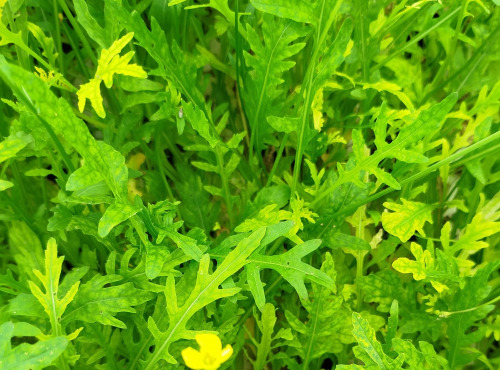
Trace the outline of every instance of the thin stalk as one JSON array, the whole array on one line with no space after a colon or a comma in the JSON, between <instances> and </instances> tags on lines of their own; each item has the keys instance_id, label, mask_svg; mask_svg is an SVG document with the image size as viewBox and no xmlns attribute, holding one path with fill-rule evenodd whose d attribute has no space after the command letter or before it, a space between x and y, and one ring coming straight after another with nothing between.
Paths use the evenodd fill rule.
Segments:
<instances>
[{"instance_id":1,"label":"thin stalk","mask_svg":"<svg viewBox=\"0 0 500 370\"><path fill-rule=\"evenodd\" d=\"M460 160L470 153L487 145L496 140L500 139L500 130L486 138L473 144L466 148L455 153L420 172L401 181L400 184L402 188L406 185L424 178L444 165ZM334 216L338 217L349 214L362 206L378 199L397 190L389 187L372 195L360 202L350 205L352 206L347 207ZM334 219L333 217L319 233L318 238L329 228L329 226L333 223Z\"/></svg>"},{"instance_id":2,"label":"thin stalk","mask_svg":"<svg viewBox=\"0 0 500 370\"><path fill-rule=\"evenodd\" d=\"M459 17L458 17L454 35L450 42L449 52L447 54L445 60L439 69L437 73L431 86L434 86L435 84L440 82L445 73L452 58L455 54L456 46L457 48L458 37L463 23L464 15L466 7L469 2L468 0L462 0L462 5L461 5Z\"/></svg>"},{"instance_id":3,"label":"thin stalk","mask_svg":"<svg viewBox=\"0 0 500 370\"><path fill-rule=\"evenodd\" d=\"M219 147L216 147L216 153L217 163L219 170L222 182L222 186L223 196L225 200L227 209L228 216L229 220L230 228L232 231L234 224L234 217L231 196L229 189L227 176L226 176L223 164L223 156L220 151Z\"/></svg>"},{"instance_id":4,"label":"thin stalk","mask_svg":"<svg viewBox=\"0 0 500 370\"><path fill-rule=\"evenodd\" d=\"M453 17L461 8L457 8L450 12L447 16L443 18L434 25L425 31L421 33L416 37L412 39L402 47L390 55L385 59L370 70L371 73L379 69L392 59L406 50L410 47L417 43L444 23Z\"/></svg>"},{"instance_id":5,"label":"thin stalk","mask_svg":"<svg viewBox=\"0 0 500 370\"><path fill-rule=\"evenodd\" d=\"M280 161L283 154L284 149L288 140L288 133L285 133L282 139L282 141L275 160L273 164L272 168L267 181L265 187L269 187L271 184L276 171Z\"/></svg>"},{"instance_id":6,"label":"thin stalk","mask_svg":"<svg viewBox=\"0 0 500 370\"><path fill-rule=\"evenodd\" d=\"M86 37L83 33L78 22L76 20L66 4L65 0L58 0L61 7L66 16L69 20L73 28L77 34L84 48L92 62L97 66L97 59Z\"/></svg>"},{"instance_id":7,"label":"thin stalk","mask_svg":"<svg viewBox=\"0 0 500 370\"><path fill-rule=\"evenodd\" d=\"M290 197L294 197L300 175L301 164L304 148L304 140L306 127L308 126L312 92L312 84L317 60L319 52L333 23L336 14L340 6L341 2L340 0L337 1L335 6L332 10L323 30L320 29L323 19L325 0L323 0L319 20L316 40L311 62L308 66L305 77L306 96L301 117L301 124L298 139L298 144L295 159L293 173L293 178Z\"/></svg>"}]
</instances>

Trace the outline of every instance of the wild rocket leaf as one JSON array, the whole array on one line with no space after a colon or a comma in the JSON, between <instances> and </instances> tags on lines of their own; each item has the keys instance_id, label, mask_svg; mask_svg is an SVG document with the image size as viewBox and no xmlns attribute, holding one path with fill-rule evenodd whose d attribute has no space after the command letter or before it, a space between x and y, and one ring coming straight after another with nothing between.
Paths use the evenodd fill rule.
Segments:
<instances>
[{"instance_id":1,"label":"wild rocket leaf","mask_svg":"<svg viewBox=\"0 0 500 370\"><path fill-rule=\"evenodd\" d=\"M252 342L256 343L257 351L257 355L255 361L251 361L253 365L254 369L262 370L265 369L267 363L272 359L273 355L272 350L284 343L276 343L276 341L282 339L287 340L291 340L293 337L290 329L281 329L274 335L274 328L277 321L275 308L271 303L267 303L262 311L262 314L260 318L255 315L257 324L261 333L260 342L258 343L251 336Z\"/></svg>"},{"instance_id":2,"label":"wild rocket leaf","mask_svg":"<svg viewBox=\"0 0 500 370\"><path fill-rule=\"evenodd\" d=\"M33 141L33 137L30 135L23 132L19 132L14 135L10 136L0 143L0 163L10 158L15 157L17 153Z\"/></svg>"},{"instance_id":3,"label":"wild rocket leaf","mask_svg":"<svg viewBox=\"0 0 500 370\"><path fill-rule=\"evenodd\" d=\"M500 224L500 151L499 8L487 1L192 0L64 0L52 1L0 0L0 246L0 369L168 369L172 368L243 369L495 369L499 362L500 316L495 308L500 298L499 252Z\"/></svg>"},{"instance_id":4,"label":"wild rocket leaf","mask_svg":"<svg viewBox=\"0 0 500 370\"><path fill-rule=\"evenodd\" d=\"M359 314L354 312L352 316L353 328L353 334L359 344L355 352L356 356L364 361L366 365L371 365L373 364L377 366L381 369L401 369L404 359L404 355L400 354L397 358L393 360L383 352L382 345L377 340L374 329L370 325L368 321ZM367 358L364 354L368 356Z\"/></svg>"},{"instance_id":5,"label":"wild rocket leaf","mask_svg":"<svg viewBox=\"0 0 500 370\"><path fill-rule=\"evenodd\" d=\"M113 83L113 76L116 74L130 76L140 78L146 78L147 74L141 67L135 64L129 64L135 53L131 51L122 56L118 55L121 51L132 39L134 35L132 31L115 42L107 49L103 49L100 56L95 77L85 84L81 85L77 93L78 97L78 106L81 113L85 107L86 99L89 99L96 113L103 119L106 115L103 105L103 99L101 95L100 86L102 81L109 90Z\"/></svg>"},{"instance_id":6,"label":"wild rocket leaf","mask_svg":"<svg viewBox=\"0 0 500 370\"><path fill-rule=\"evenodd\" d=\"M315 359L320 358L326 353L338 352L342 347L343 343L351 342L345 338L349 336L347 327L350 326L350 312L341 307L343 301L342 297L336 295L336 289L335 282L337 275L332 257L329 253L326 253L324 261L321 268L321 272L330 278L333 282L332 286L328 287L312 282L312 290L309 295L309 301L303 301L303 303L308 315L308 320L303 323L291 311L286 311L285 315L290 325L295 332L300 344L299 352L303 360L304 367L308 367Z\"/></svg>"},{"instance_id":7,"label":"wild rocket leaf","mask_svg":"<svg viewBox=\"0 0 500 370\"><path fill-rule=\"evenodd\" d=\"M140 209L129 204L115 203L107 208L105 212L99 221L99 228L98 230L99 236L103 238L107 236L111 229L122 222L128 219L140 211Z\"/></svg>"},{"instance_id":8,"label":"wild rocket leaf","mask_svg":"<svg viewBox=\"0 0 500 370\"><path fill-rule=\"evenodd\" d=\"M47 244L47 248L45 252L45 269L44 273L36 269L34 273L42 284L45 292L42 291L38 285L31 281L29 283L30 289L32 293L37 299L43 307L50 320L53 336L57 336L61 334L60 321L67 307L75 297L79 287L79 281L75 282L64 295L60 296L59 291L59 281L64 257L57 257L57 247L55 239L51 238Z\"/></svg>"},{"instance_id":9,"label":"wild rocket leaf","mask_svg":"<svg viewBox=\"0 0 500 370\"><path fill-rule=\"evenodd\" d=\"M397 236L402 242L406 242L414 235L415 231L419 231L422 235L426 235L423 229L425 223L428 222L433 223L431 214L434 207L428 204L410 201L401 198L402 204L387 202L384 203L384 207L395 212L384 212L381 218L384 229L391 234Z\"/></svg>"},{"instance_id":10,"label":"wild rocket leaf","mask_svg":"<svg viewBox=\"0 0 500 370\"><path fill-rule=\"evenodd\" d=\"M311 6L310 2L302 0L293 0L289 1L283 0L279 0L275 1L271 0L251 0L252 5L259 10L265 12L275 15L279 17L291 19L297 22L315 23L316 17L314 12L315 8Z\"/></svg>"},{"instance_id":11,"label":"wild rocket leaf","mask_svg":"<svg viewBox=\"0 0 500 370\"><path fill-rule=\"evenodd\" d=\"M211 127L210 124L205 115L200 109L191 103L183 102L183 111L188 122L190 122L193 127L210 145L213 149L219 142L219 139Z\"/></svg>"},{"instance_id":12,"label":"wild rocket leaf","mask_svg":"<svg viewBox=\"0 0 500 370\"><path fill-rule=\"evenodd\" d=\"M125 324L114 316L122 312L135 313L133 306L139 305L153 298L152 293L135 288L131 282L105 287L105 285L119 282L123 278L117 275L106 275L108 276L95 275L90 281L82 285L68 309L63 321L65 325L75 320L90 323L98 322L104 325L110 325L122 328L126 328Z\"/></svg>"},{"instance_id":13,"label":"wild rocket leaf","mask_svg":"<svg viewBox=\"0 0 500 370\"><path fill-rule=\"evenodd\" d=\"M263 43L255 30L247 23L247 37L252 53L245 53L244 56L247 64L252 70L249 74L249 78L245 92L246 99L249 103L248 112L251 126L256 138L256 147L260 148L263 141L270 132L265 120L276 108L274 102L283 92L284 73L291 69L296 63L289 59L297 54L306 44L296 40L305 35L304 29L301 29L297 23L279 18L275 19L265 14L263 28Z\"/></svg>"},{"instance_id":14,"label":"wild rocket leaf","mask_svg":"<svg viewBox=\"0 0 500 370\"><path fill-rule=\"evenodd\" d=\"M302 299L307 299L308 295L304 282L305 278L322 285L329 289L333 289L333 282L331 278L323 272L301 261L302 258L316 250L321 244L321 240L311 240L294 247L290 250L282 254L269 256L256 253L252 254L250 261L252 266L250 272L254 274L256 273L253 269L259 271L266 268L275 270L287 281L293 286ZM253 279L248 282L254 284ZM256 291L255 287L252 291Z\"/></svg>"},{"instance_id":15,"label":"wild rocket leaf","mask_svg":"<svg viewBox=\"0 0 500 370\"><path fill-rule=\"evenodd\" d=\"M493 272L498 270L500 262L495 262L491 262L476 272L473 277L467 278L466 284L456 295L450 306L450 312L443 315L448 316L448 335L450 339L450 346L448 352L448 361L451 369L464 365L476 358L478 354L467 351L467 347L472 343L476 342L485 335L480 331L471 331L470 328L479 320L483 319L495 306L491 304L482 304L491 291L491 287L488 283L488 279Z\"/></svg>"},{"instance_id":16,"label":"wild rocket leaf","mask_svg":"<svg viewBox=\"0 0 500 370\"><path fill-rule=\"evenodd\" d=\"M204 255L200 263L195 285L183 305L179 306L174 279L170 276L167 280L166 295L168 303L167 308L169 316L169 323L167 331L162 332L153 318L149 319L148 326L155 339L156 345L155 350L147 360L146 367L153 367L161 358L170 363L177 363L169 352L169 348L172 343L182 338L193 338L194 332L186 328L187 321L199 310L218 299L235 295L241 289L236 287L228 288L218 288L221 284L235 272L249 262L248 258L259 246L263 240L268 243L279 235L273 236L271 240L266 240L266 228L261 228L239 242L235 249L231 251L212 274L208 272L210 260L209 255Z\"/></svg>"},{"instance_id":17,"label":"wild rocket leaf","mask_svg":"<svg viewBox=\"0 0 500 370\"><path fill-rule=\"evenodd\" d=\"M87 2L83 0L75 0L74 3L75 11L77 15L77 20L91 37L95 41L104 49L109 47L113 41L109 36L112 36L110 30L103 29L92 15L90 12Z\"/></svg>"},{"instance_id":18,"label":"wild rocket leaf","mask_svg":"<svg viewBox=\"0 0 500 370\"><path fill-rule=\"evenodd\" d=\"M33 344L23 343L12 348L11 337L35 336L26 332L22 334L19 330L22 323L5 322L0 327L0 365L2 369L11 370L27 370L35 368L40 368L49 366L61 355L68 345L68 340L65 336L60 336L37 342Z\"/></svg>"},{"instance_id":19,"label":"wild rocket leaf","mask_svg":"<svg viewBox=\"0 0 500 370\"><path fill-rule=\"evenodd\" d=\"M16 93L24 104L38 112L55 133L62 137L82 155L86 162L98 175L103 177L107 185L118 199L126 199L128 174L124 158L113 148L102 142L98 142L93 138L84 122L76 117L67 101L57 98L45 83L33 74L0 60L0 74L3 79Z\"/></svg>"},{"instance_id":20,"label":"wild rocket leaf","mask_svg":"<svg viewBox=\"0 0 500 370\"><path fill-rule=\"evenodd\" d=\"M166 38L164 32L154 16L151 21L151 32L146 26L139 13L135 12L130 13L116 0L107 0L106 3L118 21L122 23L126 29L134 33L136 39L147 51L152 58L158 63L159 68L158 72L169 78L177 89L181 92L192 102L197 105L199 109L203 109L203 97L196 87L196 72L192 60L183 57L183 51L176 45L170 46Z\"/></svg>"}]
</instances>

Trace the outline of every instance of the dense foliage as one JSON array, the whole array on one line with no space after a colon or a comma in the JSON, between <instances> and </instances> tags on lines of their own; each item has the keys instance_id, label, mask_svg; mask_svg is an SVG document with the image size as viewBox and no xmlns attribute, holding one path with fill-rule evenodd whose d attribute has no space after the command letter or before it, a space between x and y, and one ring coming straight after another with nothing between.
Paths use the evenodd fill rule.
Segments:
<instances>
[{"instance_id":1,"label":"dense foliage","mask_svg":"<svg viewBox=\"0 0 500 370\"><path fill-rule=\"evenodd\" d=\"M115 369L223 368L238 369L494 369L500 367L500 154L500 0L78 0L0 0L0 246L0 368Z\"/></svg>"}]
</instances>

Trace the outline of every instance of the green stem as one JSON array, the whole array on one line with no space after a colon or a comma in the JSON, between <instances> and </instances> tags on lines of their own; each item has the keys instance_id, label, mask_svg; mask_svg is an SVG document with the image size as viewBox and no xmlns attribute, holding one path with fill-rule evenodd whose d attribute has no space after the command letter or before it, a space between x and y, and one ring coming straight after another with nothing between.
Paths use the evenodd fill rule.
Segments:
<instances>
[{"instance_id":1,"label":"green stem","mask_svg":"<svg viewBox=\"0 0 500 370\"><path fill-rule=\"evenodd\" d=\"M416 37L412 39L402 47L396 51L374 67L372 67L371 72L373 72L379 69L392 59L406 50L417 43L444 23L453 17L461 8L457 8L450 12L447 16L443 18L434 25L425 31L421 33Z\"/></svg>"},{"instance_id":2,"label":"green stem","mask_svg":"<svg viewBox=\"0 0 500 370\"><path fill-rule=\"evenodd\" d=\"M271 184L276 171L280 161L283 154L284 149L288 140L288 133L285 133L282 139L281 144L274 162L270 173L267 181L265 187L269 187Z\"/></svg>"},{"instance_id":3,"label":"green stem","mask_svg":"<svg viewBox=\"0 0 500 370\"><path fill-rule=\"evenodd\" d=\"M475 143L464 149L459 151L448 157L440 161L420 172L401 181L400 184L402 188L406 185L424 178L441 167L445 165L461 159L472 152L486 146L496 140L500 139L500 130L484 139ZM364 205L374 201L386 195L396 191L396 189L391 188L387 188L376 193L361 201L343 209L343 210L334 216L338 217L349 214ZM324 233L333 222L333 217L321 231L318 236L319 237Z\"/></svg>"},{"instance_id":4,"label":"green stem","mask_svg":"<svg viewBox=\"0 0 500 370\"><path fill-rule=\"evenodd\" d=\"M97 66L97 59L91 47L81 29L79 24L73 16L66 3L65 0L58 0L59 4L60 4L61 8L69 20L73 28L74 29L83 45L84 48L92 62Z\"/></svg>"},{"instance_id":5,"label":"green stem","mask_svg":"<svg viewBox=\"0 0 500 370\"><path fill-rule=\"evenodd\" d=\"M450 42L449 52L447 54L445 60L439 69L437 73L431 86L432 88L435 84L440 82L452 58L455 54L455 51L457 46L458 38L462 25L466 8L469 1L467 0L462 0L462 5L461 5L459 17L458 17L454 35Z\"/></svg>"},{"instance_id":6,"label":"green stem","mask_svg":"<svg viewBox=\"0 0 500 370\"><path fill-rule=\"evenodd\" d=\"M488 305L490 305L500 300L500 296L498 296L483 304L470 308L462 310L454 311L441 311L439 315L441 317L448 317L454 314L464 313L471 312L478 309Z\"/></svg>"},{"instance_id":7,"label":"green stem","mask_svg":"<svg viewBox=\"0 0 500 370\"><path fill-rule=\"evenodd\" d=\"M342 2L341 1L337 1L335 6L330 13L329 17L323 30L320 29L323 19L325 0L323 0L318 25L318 27L314 49L310 64L308 66L305 77L305 82L304 84L306 89L305 100L301 117L301 124L298 136L298 144L295 159L293 173L293 178L290 197L294 197L300 175L301 165L304 148L305 131L309 123L309 115L311 102L313 77L319 52L333 23L336 14Z\"/></svg>"},{"instance_id":8,"label":"green stem","mask_svg":"<svg viewBox=\"0 0 500 370\"><path fill-rule=\"evenodd\" d=\"M225 200L226 204L229 221L230 226L230 230L232 230L234 226L234 217L233 213L231 195L229 190L228 181L224 168L223 163L224 163L223 156L218 145L215 152L217 160L217 164L219 169L220 174L222 183L223 196Z\"/></svg>"}]
</instances>

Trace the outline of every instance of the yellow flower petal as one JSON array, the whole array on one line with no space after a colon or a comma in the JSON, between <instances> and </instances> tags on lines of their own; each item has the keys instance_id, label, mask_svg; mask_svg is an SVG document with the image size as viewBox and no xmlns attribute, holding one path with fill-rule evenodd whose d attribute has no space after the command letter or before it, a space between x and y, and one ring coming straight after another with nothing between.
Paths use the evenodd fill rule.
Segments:
<instances>
[{"instance_id":1,"label":"yellow flower petal","mask_svg":"<svg viewBox=\"0 0 500 370\"><path fill-rule=\"evenodd\" d=\"M222 363L226 361L231 357L233 353L233 349L231 345L229 344L222 350L221 357L221 363Z\"/></svg>"},{"instance_id":2,"label":"yellow flower petal","mask_svg":"<svg viewBox=\"0 0 500 370\"><path fill-rule=\"evenodd\" d=\"M192 369L197 370L205 369L205 365L200 352L196 350L191 347L189 347L182 350L181 354L183 359L186 365L187 366Z\"/></svg>"},{"instance_id":3,"label":"yellow flower petal","mask_svg":"<svg viewBox=\"0 0 500 370\"><path fill-rule=\"evenodd\" d=\"M214 357L219 358L221 354L222 350L222 345L221 341L217 335L208 333L203 333L195 335L195 339L200 346L200 351L202 354L206 353L210 353Z\"/></svg>"}]
</instances>

